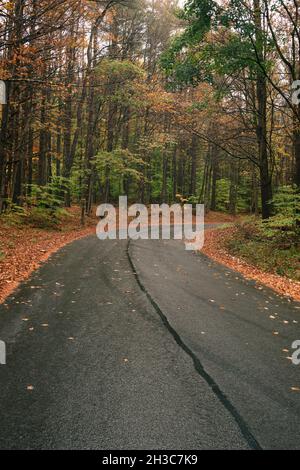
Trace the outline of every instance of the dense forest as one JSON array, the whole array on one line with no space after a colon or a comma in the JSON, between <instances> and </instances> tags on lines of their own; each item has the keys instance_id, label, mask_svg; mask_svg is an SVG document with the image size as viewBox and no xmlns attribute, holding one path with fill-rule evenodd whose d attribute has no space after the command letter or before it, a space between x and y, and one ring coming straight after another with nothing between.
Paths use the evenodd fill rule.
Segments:
<instances>
[{"instance_id":1,"label":"dense forest","mask_svg":"<svg viewBox=\"0 0 300 470\"><path fill-rule=\"evenodd\" d=\"M127 194L132 201L146 203L183 201L206 204L206 210L253 213L267 219L279 213L292 224L297 224L300 199L300 107L298 97L300 73L300 9L298 0L188 0L184 2L177 0L12 0L2 0L0 8L0 77L6 84L7 104L1 107L0 166L0 212L4 212L31 207L37 209L81 205L85 214L89 214L94 203L117 200L119 195Z\"/></svg>"},{"instance_id":2,"label":"dense forest","mask_svg":"<svg viewBox=\"0 0 300 470\"><path fill-rule=\"evenodd\" d=\"M196 450L300 450L300 22L300 0L0 0L0 450L95 450L99 464L137 468L141 465L197 465L204 456Z\"/></svg>"}]
</instances>

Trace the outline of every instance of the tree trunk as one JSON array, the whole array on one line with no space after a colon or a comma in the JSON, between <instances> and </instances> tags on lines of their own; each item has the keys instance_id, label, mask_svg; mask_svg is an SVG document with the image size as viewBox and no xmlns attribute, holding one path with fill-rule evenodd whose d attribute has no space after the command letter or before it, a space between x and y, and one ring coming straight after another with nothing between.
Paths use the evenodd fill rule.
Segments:
<instances>
[{"instance_id":1,"label":"tree trunk","mask_svg":"<svg viewBox=\"0 0 300 470\"><path fill-rule=\"evenodd\" d=\"M262 25L262 13L260 0L254 0L254 9L256 33L256 50L258 58L256 91L257 97L257 136L259 152L260 178L261 187L262 215L263 219L268 219L271 215L272 187L272 183L269 170L268 148L267 141L267 80L264 73L260 68L264 63L265 40Z\"/></svg>"},{"instance_id":2,"label":"tree trunk","mask_svg":"<svg viewBox=\"0 0 300 470\"><path fill-rule=\"evenodd\" d=\"M190 191L190 195L193 196L196 194L197 171L197 136L193 135L192 139L192 143L190 152L191 160L191 172Z\"/></svg>"},{"instance_id":3,"label":"tree trunk","mask_svg":"<svg viewBox=\"0 0 300 470\"><path fill-rule=\"evenodd\" d=\"M38 184L41 186L45 186L47 183L47 149L48 143L46 127L46 91L44 90L42 91L41 114L41 123L40 138L39 153L38 176Z\"/></svg>"},{"instance_id":4,"label":"tree trunk","mask_svg":"<svg viewBox=\"0 0 300 470\"><path fill-rule=\"evenodd\" d=\"M294 179L295 183L299 190L300 190L300 133L299 126L294 132L294 145L295 165L295 175ZM299 116L300 114L300 108L299 110Z\"/></svg>"},{"instance_id":5,"label":"tree trunk","mask_svg":"<svg viewBox=\"0 0 300 470\"><path fill-rule=\"evenodd\" d=\"M230 174L230 178L231 184L230 183L229 202L229 213L233 215L236 215L237 209L237 196L238 196L237 192L238 186L239 172L238 167L236 161L231 161L230 170L231 170Z\"/></svg>"}]
</instances>

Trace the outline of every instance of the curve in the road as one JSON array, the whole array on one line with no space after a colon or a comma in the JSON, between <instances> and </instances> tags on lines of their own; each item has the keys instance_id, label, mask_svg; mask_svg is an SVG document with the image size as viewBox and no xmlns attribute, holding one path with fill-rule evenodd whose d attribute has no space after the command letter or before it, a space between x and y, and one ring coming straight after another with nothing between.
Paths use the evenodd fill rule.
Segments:
<instances>
[{"instance_id":1,"label":"curve in the road","mask_svg":"<svg viewBox=\"0 0 300 470\"><path fill-rule=\"evenodd\" d=\"M185 343L176 330L170 324L167 317L160 308L159 306L152 297L142 282L138 274L135 266L130 254L130 240L127 247L127 255L134 274L140 289L144 292L166 327L177 343L182 349L192 360L196 371L207 383L222 404L233 417L240 429L242 434L248 443L250 448L254 450L263 450L244 420L237 410L210 375L206 371L198 357L193 352Z\"/></svg>"}]
</instances>

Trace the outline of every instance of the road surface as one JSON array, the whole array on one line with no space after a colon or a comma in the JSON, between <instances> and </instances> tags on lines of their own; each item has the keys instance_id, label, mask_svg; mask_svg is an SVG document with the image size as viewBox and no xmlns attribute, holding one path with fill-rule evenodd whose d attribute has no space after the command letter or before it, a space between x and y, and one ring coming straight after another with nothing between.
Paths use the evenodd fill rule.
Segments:
<instances>
[{"instance_id":1,"label":"road surface","mask_svg":"<svg viewBox=\"0 0 300 470\"><path fill-rule=\"evenodd\" d=\"M88 237L63 248L35 273L0 309L0 339L7 343L7 365L0 367L1 398L0 403L0 449L168 449L172 450L221 449L300 449L300 393L292 390L300 386L300 366L293 365L290 359L292 342L300 338L300 305L281 298L269 289L263 289L201 255L185 251L183 243L175 241L100 242L96 237Z\"/></svg>"}]
</instances>

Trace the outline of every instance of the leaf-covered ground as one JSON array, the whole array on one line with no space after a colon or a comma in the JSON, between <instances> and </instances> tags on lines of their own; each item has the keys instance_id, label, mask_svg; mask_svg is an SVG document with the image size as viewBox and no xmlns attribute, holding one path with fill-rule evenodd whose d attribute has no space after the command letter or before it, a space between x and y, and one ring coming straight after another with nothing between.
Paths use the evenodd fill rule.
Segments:
<instances>
[{"instance_id":1,"label":"leaf-covered ground","mask_svg":"<svg viewBox=\"0 0 300 470\"><path fill-rule=\"evenodd\" d=\"M216 261L222 263L230 268L239 272L249 279L256 280L260 284L270 287L278 293L292 299L300 301L300 282L285 276L278 275L271 269L271 264L268 271L254 264L256 260L252 257L253 262L250 262L244 258L236 256L231 252L230 247L232 243L232 240L236 240L238 236L238 227L225 227L227 228L216 229L207 231L205 245L202 252Z\"/></svg>"},{"instance_id":2,"label":"leaf-covered ground","mask_svg":"<svg viewBox=\"0 0 300 470\"><path fill-rule=\"evenodd\" d=\"M37 269L41 263L47 260L49 256L63 246L79 238L89 235L95 231L95 219L91 219L87 218L85 228L80 225L80 210L74 207L70 212L71 217L65 218L56 230L48 230L35 228L29 225L25 225L19 222L17 217L13 218L2 217L0 220L0 302L3 302L7 296L13 292L19 283L27 279L33 271Z\"/></svg>"},{"instance_id":3,"label":"leaf-covered ground","mask_svg":"<svg viewBox=\"0 0 300 470\"><path fill-rule=\"evenodd\" d=\"M64 218L57 230L47 230L26 225L13 218L0 217L0 303L13 292L20 282L25 281L38 266L47 260L49 256L63 246L77 239L95 233L96 220L94 217L86 219L86 224L83 228L80 223L80 208L73 208L70 212L71 217ZM206 231L206 239L203 253L215 260L241 273L247 277L272 288L279 293L300 301L300 282L264 270L229 252L228 244L237 237L237 228L232 226L239 218L218 213L210 213L206 218L206 223L213 224L230 224L229 227L210 230Z\"/></svg>"}]
</instances>

